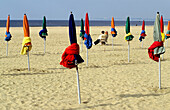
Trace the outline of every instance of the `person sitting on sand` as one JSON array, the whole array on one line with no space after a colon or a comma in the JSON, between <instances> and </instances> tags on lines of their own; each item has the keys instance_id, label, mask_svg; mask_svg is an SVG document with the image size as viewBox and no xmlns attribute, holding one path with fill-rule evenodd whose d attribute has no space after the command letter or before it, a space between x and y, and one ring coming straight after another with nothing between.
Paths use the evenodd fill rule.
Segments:
<instances>
[{"instance_id":1,"label":"person sitting on sand","mask_svg":"<svg viewBox=\"0 0 170 110\"><path fill-rule=\"evenodd\" d=\"M101 36L101 41L100 39L101 45L105 45L107 41L108 37L108 32L107 30L103 36Z\"/></svg>"},{"instance_id":2,"label":"person sitting on sand","mask_svg":"<svg viewBox=\"0 0 170 110\"><path fill-rule=\"evenodd\" d=\"M95 42L93 42L93 45L97 45L100 41L102 37L103 35L104 37L104 31L101 31L101 34Z\"/></svg>"}]
</instances>

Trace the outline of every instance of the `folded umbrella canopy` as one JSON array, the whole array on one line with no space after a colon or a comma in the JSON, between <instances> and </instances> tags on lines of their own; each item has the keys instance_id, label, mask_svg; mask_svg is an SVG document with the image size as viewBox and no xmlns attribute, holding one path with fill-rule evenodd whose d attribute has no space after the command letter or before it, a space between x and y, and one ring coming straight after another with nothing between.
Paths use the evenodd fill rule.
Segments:
<instances>
[{"instance_id":1,"label":"folded umbrella canopy","mask_svg":"<svg viewBox=\"0 0 170 110\"><path fill-rule=\"evenodd\" d=\"M163 17L164 16L161 16L160 23L160 27L162 40L164 43L165 39L164 28Z\"/></svg>"},{"instance_id":2,"label":"folded umbrella canopy","mask_svg":"<svg viewBox=\"0 0 170 110\"><path fill-rule=\"evenodd\" d=\"M146 35L147 36L145 33L145 21L143 19L142 27L142 31L139 38L140 42L141 42L143 38L144 40Z\"/></svg>"},{"instance_id":3,"label":"folded umbrella canopy","mask_svg":"<svg viewBox=\"0 0 170 110\"><path fill-rule=\"evenodd\" d=\"M80 37L82 37L84 40L84 33L85 35L84 26L84 22L82 18L81 20L81 24Z\"/></svg>"},{"instance_id":4,"label":"folded umbrella canopy","mask_svg":"<svg viewBox=\"0 0 170 110\"><path fill-rule=\"evenodd\" d=\"M170 21L168 21L168 30L165 36L165 40L166 39L170 38Z\"/></svg>"},{"instance_id":5,"label":"folded umbrella canopy","mask_svg":"<svg viewBox=\"0 0 170 110\"><path fill-rule=\"evenodd\" d=\"M117 32L115 28L114 19L114 17L112 17L111 26L111 33L113 37L116 37L117 36Z\"/></svg>"},{"instance_id":6,"label":"folded umbrella canopy","mask_svg":"<svg viewBox=\"0 0 170 110\"><path fill-rule=\"evenodd\" d=\"M9 31L10 25L10 15L8 15L6 26L5 41L9 42L7 41L10 41L12 36L11 35Z\"/></svg>"},{"instance_id":7,"label":"folded umbrella canopy","mask_svg":"<svg viewBox=\"0 0 170 110\"><path fill-rule=\"evenodd\" d=\"M43 20L43 24L42 29L39 33L39 36L45 39L46 39L46 36L48 36L46 26L46 17L44 15Z\"/></svg>"},{"instance_id":8,"label":"folded umbrella canopy","mask_svg":"<svg viewBox=\"0 0 170 110\"><path fill-rule=\"evenodd\" d=\"M79 103L80 104L81 102L80 91L79 78L78 67L78 63L80 63L84 62L84 61L79 54L79 45L77 44L76 31L74 19L74 17L72 13L70 14L69 23L69 33L70 43L71 45L67 47L62 55L62 62L61 60L60 65L64 65L62 66L72 69L70 68L76 67L77 77L78 95Z\"/></svg>"},{"instance_id":9,"label":"folded umbrella canopy","mask_svg":"<svg viewBox=\"0 0 170 110\"><path fill-rule=\"evenodd\" d=\"M92 41L91 37L89 33L89 22L88 13L86 13L85 22L85 33L84 38L85 40L84 44L85 44L87 49L90 49L92 46Z\"/></svg>"},{"instance_id":10,"label":"folded umbrella canopy","mask_svg":"<svg viewBox=\"0 0 170 110\"><path fill-rule=\"evenodd\" d=\"M165 50L163 46L163 43L161 35L160 24L160 16L161 15L157 14L156 19L154 25L154 30L153 34L154 42L148 49L148 53L150 58L153 59L153 60L158 62L161 54L165 53Z\"/></svg>"},{"instance_id":11,"label":"folded umbrella canopy","mask_svg":"<svg viewBox=\"0 0 170 110\"><path fill-rule=\"evenodd\" d=\"M77 44L76 31L74 19L73 14L71 14L69 20L69 33L70 43L71 45L67 47L62 55L62 62L61 60L60 65L64 65L63 66L70 69L76 67L75 62L76 59L77 61L77 63L81 63L84 62L84 61L79 54L79 45Z\"/></svg>"},{"instance_id":12,"label":"folded umbrella canopy","mask_svg":"<svg viewBox=\"0 0 170 110\"><path fill-rule=\"evenodd\" d=\"M26 52L29 52L32 48L31 40L29 30L29 26L26 14L24 14L23 25L24 34L24 38L22 44L21 54L24 55L28 53Z\"/></svg>"},{"instance_id":13,"label":"folded umbrella canopy","mask_svg":"<svg viewBox=\"0 0 170 110\"><path fill-rule=\"evenodd\" d=\"M126 36L123 38L127 41L131 41L134 37L130 32L130 21L129 17L127 17L126 24Z\"/></svg>"}]
</instances>

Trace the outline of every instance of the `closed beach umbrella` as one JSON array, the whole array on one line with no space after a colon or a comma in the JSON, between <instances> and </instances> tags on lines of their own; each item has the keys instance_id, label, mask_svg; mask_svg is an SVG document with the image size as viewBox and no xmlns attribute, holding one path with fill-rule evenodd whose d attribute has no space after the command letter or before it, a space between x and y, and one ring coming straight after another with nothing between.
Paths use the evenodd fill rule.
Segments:
<instances>
[{"instance_id":1,"label":"closed beach umbrella","mask_svg":"<svg viewBox=\"0 0 170 110\"><path fill-rule=\"evenodd\" d=\"M160 23L160 27L162 40L164 43L165 39L164 28L163 17L164 16L161 16Z\"/></svg>"},{"instance_id":2,"label":"closed beach umbrella","mask_svg":"<svg viewBox=\"0 0 170 110\"><path fill-rule=\"evenodd\" d=\"M87 51L86 57L87 55L86 60L87 61L86 66L88 66L88 48L89 50L92 46L92 40L90 34L89 30L90 32L89 27L89 20L88 13L86 13L85 20L85 33L84 37L85 41L84 44L86 45Z\"/></svg>"},{"instance_id":3,"label":"closed beach umbrella","mask_svg":"<svg viewBox=\"0 0 170 110\"><path fill-rule=\"evenodd\" d=\"M170 38L170 21L168 21L168 29L165 36L166 42L166 47L168 47L168 38Z\"/></svg>"},{"instance_id":4,"label":"closed beach umbrella","mask_svg":"<svg viewBox=\"0 0 170 110\"><path fill-rule=\"evenodd\" d=\"M123 38L127 41L128 41L128 62L130 62L130 42L129 41L131 41L134 37L130 32L130 19L131 18L127 17L126 24L126 29L125 27L126 32L126 36Z\"/></svg>"},{"instance_id":5,"label":"closed beach umbrella","mask_svg":"<svg viewBox=\"0 0 170 110\"><path fill-rule=\"evenodd\" d=\"M6 26L6 30L5 37L5 41L7 41L6 55L7 57L8 55L8 41L10 41L12 36L11 35L9 31L10 25L10 16L9 14L7 19Z\"/></svg>"},{"instance_id":6,"label":"closed beach umbrella","mask_svg":"<svg viewBox=\"0 0 170 110\"><path fill-rule=\"evenodd\" d=\"M159 62L159 87L161 90L161 64L160 55L166 52L165 51L165 50L163 46L163 43L161 35L160 24L160 16L158 11L154 25L154 30L153 34L154 42L148 49L148 51L149 57L155 61Z\"/></svg>"},{"instance_id":7,"label":"closed beach umbrella","mask_svg":"<svg viewBox=\"0 0 170 110\"><path fill-rule=\"evenodd\" d=\"M170 21L168 21L168 25L167 32L165 36L165 40L166 39L170 38Z\"/></svg>"},{"instance_id":8,"label":"closed beach umbrella","mask_svg":"<svg viewBox=\"0 0 170 110\"><path fill-rule=\"evenodd\" d=\"M145 32L145 21L143 19L142 27L142 31L139 38L140 42L142 42L142 49L143 47L143 41L141 40L145 39L145 36L147 36Z\"/></svg>"},{"instance_id":9,"label":"closed beach umbrella","mask_svg":"<svg viewBox=\"0 0 170 110\"><path fill-rule=\"evenodd\" d=\"M114 17L112 17L111 24L111 33L113 37L115 37L117 36L117 32L115 28L114 19ZM113 38L112 39L112 49L113 47Z\"/></svg>"},{"instance_id":10,"label":"closed beach umbrella","mask_svg":"<svg viewBox=\"0 0 170 110\"><path fill-rule=\"evenodd\" d=\"M26 14L24 14L23 23L24 37L22 44L21 55L26 55L27 53L28 59L28 70L30 70L29 56L29 51L31 51L32 47L30 35L29 30L29 26Z\"/></svg>"},{"instance_id":11,"label":"closed beach umbrella","mask_svg":"<svg viewBox=\"0 0 170 110\"><path fill-rule=\"evenodd\" d=\"M72 13L70 14L69 23L69 33L70 43L71 45L67 47L62 55L62 62L61 60L60 65L64 65L63 66L70 69L76 67L77 77L78 93L79 105L81 102L80 92L79 77L78 68L78 64L84 62L84 61L79 54L79 45L77 44L76 31L74 19L74 17Z\"/></svg>"},{"instance_id":12,"label":"closed beach umbrella","mask_svg":"<svg viewBox=\"0 0 170 110\"><path fill-rule=\"evenodd\" d=\"M46 17L44 15L43 20L42 30L39 32L39 36L44 39L44 54L46 50L46 36L48 36L47 32L46 23Z\"/></svg>"},{"instance_id":13,"label":"closed beach umbrella","mask_svg":"<svg viewBox=\"0 0 170 110\"><path fill-rule=\"evenodd\" d=\"M83 50L83 43L85 31L84 30L84 22L82 18L81 20L81 24L80 37L82 38L81 41L81 53Z\"/></svg>"}]
</instances>

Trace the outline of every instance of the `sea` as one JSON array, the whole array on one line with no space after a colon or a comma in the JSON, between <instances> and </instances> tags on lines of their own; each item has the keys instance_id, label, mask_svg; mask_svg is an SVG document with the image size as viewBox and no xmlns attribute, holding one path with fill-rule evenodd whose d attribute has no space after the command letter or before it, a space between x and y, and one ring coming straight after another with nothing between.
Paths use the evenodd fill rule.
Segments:
<instances>
[{"instance_id":1,"label":"sea","mask_svg":"<svg viewBox=\"0 0 170 110\"><path fill-rule=\"evenodd\" d=\"M69 25L69 21L67 20L47 20L46 23L47 27L67 26ZM99 20L90 20L89 23L90 26L111 26L111 21ZM40 20L29 20L28 23L29 21L29 26L32 27L40 27L42 26L42 22L44 21ZM23 25L23 21L21 20L10 20L10 27L22 27ZM130 25L133 26L141 26L143 21L130 21ZM115 26L125 26L126 21L115 21ZM154 25L154 21L145 21L145 25L147 26L151 26ZM6 27L6 20L0 20L0 27ZM75 24L76 26L80 26L80 22L82 21L79 20L75 20ZM168 21L164 21L164 25L167 25L168 23Z\"/></svg>"}]
</instances>

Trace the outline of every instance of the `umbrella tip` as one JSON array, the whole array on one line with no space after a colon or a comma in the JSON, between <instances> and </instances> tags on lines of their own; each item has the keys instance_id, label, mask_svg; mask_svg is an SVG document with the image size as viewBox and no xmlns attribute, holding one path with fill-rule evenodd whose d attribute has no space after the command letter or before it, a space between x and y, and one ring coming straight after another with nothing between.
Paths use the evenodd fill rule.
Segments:
<instances>
[{"instance_id":1,"label":"umbrella tip","mask_svg":"<svg viewBox=\"0 0 170 110\"><path fill-rule=\"evenodd\" d=\"M72 14L72 10L70 13Z\"/></svg>"}]
</instances>

